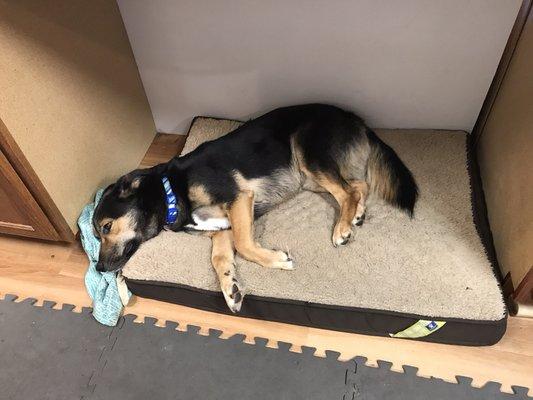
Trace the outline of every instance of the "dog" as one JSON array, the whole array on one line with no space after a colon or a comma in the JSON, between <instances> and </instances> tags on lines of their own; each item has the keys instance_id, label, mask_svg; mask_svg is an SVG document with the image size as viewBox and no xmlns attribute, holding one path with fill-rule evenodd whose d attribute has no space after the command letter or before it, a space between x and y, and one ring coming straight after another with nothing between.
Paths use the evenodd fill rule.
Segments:
<instances>
[{"instance_id":1,"label":"dog","mask_svg":"<svg viewBox=\"0 0 533 400\"><path fill-rule=\"evenodd\" d=\"M151 168L132 171L105 189L94 213L93 223L95 234L101 242L97 271L112 271L121 269L142 243L156 236L164 229L175 231L202 232L212 238L211 262L217 274L225 301L232 312L240 311L244 296L241 283L236 279L234 255L235 251L241 256L264 267L288 270L293 269L293 261L287 252L262 247L253 237L254 220L302 190L331 193L340 209L332 235L332 245L339 246L347 244L355 227L364 224L367 197L371 192L412 217L419 190L412 174L391 147L386 144L355 114L331 105L307 104L276 109L246 123L224 136L202 144L192 152Z\"/></svg>"}]
</instances>

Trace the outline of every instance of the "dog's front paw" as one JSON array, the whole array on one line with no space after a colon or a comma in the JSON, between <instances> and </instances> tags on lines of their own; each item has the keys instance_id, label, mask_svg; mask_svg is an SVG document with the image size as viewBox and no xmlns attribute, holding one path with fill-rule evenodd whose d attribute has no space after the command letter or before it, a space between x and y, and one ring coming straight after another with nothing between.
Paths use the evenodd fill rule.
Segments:
<instances>
[{"instance_id":1,"label":"dog's front paw","mask_svg":"<svg viewBox=\"0 0 533 400\"><path fill-rule=\"evenodd\" d=\"M275 251L274 250L274 255L270 263L269 267L272 268L287 270L292 270L294 269L294 265L292 257L287 253L283 251L279 250Z\"/></svg>"},{"instance_id":2,"label":"dog's front paw","mask_svg":"<svg viewBox=\"0 0 533 400\"><path fill-rule=\"evenodd\" d=\"M237 279L233 277L222 285L222 292L224 296L226 302L230 310L234 313L236 313L240 311L244 297L244 293L242 288L240 284Z\"/></svg>"}]
</instances>

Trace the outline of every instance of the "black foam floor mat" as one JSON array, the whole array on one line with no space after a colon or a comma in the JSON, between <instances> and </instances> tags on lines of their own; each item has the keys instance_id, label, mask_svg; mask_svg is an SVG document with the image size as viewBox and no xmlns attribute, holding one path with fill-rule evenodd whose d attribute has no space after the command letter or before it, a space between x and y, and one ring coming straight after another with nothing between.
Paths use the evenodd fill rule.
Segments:
<instances>
[{"instance_id":1,"label":"black foam floor mat","mask_svg":"<svg viewBox=\"0 0 533 400\"><path fill-rule=\"evenodd\" d=\"M125 316L115 328L103 327L93 320L88 309L80 314L72 313L68 307L61 310L50 309L52 304L36 307L28 300L16 304L8 299L0 302L0 399L51 399L55 400L68 399L263 399L319 400L330 399L398 399L402 400L433 399L527 399L527 388L514 387L515 394L500 393L498 384L490 383L479 389L471 387L469 378L460 379L458 384L418 377L415 368L405 368L405 373L392 372L388 363L380 362L379 368L366 367L363 357L344 362L337 361L338 354L331 353L324 359L313 356L314 349L304 347L302 354L289 352L290 344L280 344L279 350L265 347L266 342L258 338L255 345L245 344L238 335L226 340L217 338L221 332L211 331L209 336L198 335L196 328L190 327L185 333L175 330L176 324L169 324L164 328L156 327L148 321L144 324L133 323L134 316Z\"/></svg>"}]
</instances>

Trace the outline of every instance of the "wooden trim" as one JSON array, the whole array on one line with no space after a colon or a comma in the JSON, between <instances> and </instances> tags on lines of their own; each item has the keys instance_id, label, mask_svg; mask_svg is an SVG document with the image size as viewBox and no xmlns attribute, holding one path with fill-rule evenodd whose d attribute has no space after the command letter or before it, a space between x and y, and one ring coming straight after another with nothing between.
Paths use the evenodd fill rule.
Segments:
<instances>
[{"instance_id":1,"label":"wooden trim","mask_svg":"<svg viewBox=\"0 0 533 400\"><path fill-rule=\"evenodd\" d=\"M514 55L515 50L532 7L533 0L523 0L522 4L510 34L505 48L493 79L471 134L473 140L474 148L476 147L483 132L487 120L491 112L494 103L498 95L499 90L504 79L511 61Z\"/></svg>"},{"instance_id":2,"label":"wooden trim","mask_svg":"<svg viewBox=\"0 0 533 400\"><path fill-rule=\"evenodd\" d=\"M14 229L20 230L35 231L35 229L31 226L22 224L12 223L0 221L0 227Z\"/></svg>"},{"instance_id":3,"label":"wooden trim","mask_svg":"<svg viewBox=\"0 0 533 400\"><path fill-rule=\"evenodd\" d=\"M531 266L529 271L518 286L513 295L513 299L518 303L522 304L533 305L533 266Z\"/></svg>"},{"instance_id":4,"label":"wooden trim","mask_svg":"<svg viewBox=\"0 0 533 400\"><path fill-rule=\"evenodd\" d=\"M503 294L506 301L506 303L509 298L512 298L515 291L512 280L511 272L508 272L503 279L501 285Z\"/></svg>"},{"instance_id":5,"label":"wooden trim","mask_svg":"<svg viewBox=\"0 0 533 400\"><path fill-rule=\"evenodd\" d=\"M9 162L47 217L57 233L60 241L74 242L75 238L74 234L43 185L39 178L9 132L8 129L0 118L0 146Z\"/></svg>"}]
</instances>

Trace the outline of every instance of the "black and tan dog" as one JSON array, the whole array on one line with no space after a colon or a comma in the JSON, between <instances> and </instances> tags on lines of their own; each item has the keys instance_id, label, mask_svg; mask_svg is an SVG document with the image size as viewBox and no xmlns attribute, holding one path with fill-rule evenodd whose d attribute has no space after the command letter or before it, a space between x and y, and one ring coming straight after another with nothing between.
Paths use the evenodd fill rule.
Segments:
<instances>
[{"instance_id":1,"label":"black and tan dog","mask_svg":"<svg viewBox=\"0 0 533 400\"><path fill-rule=\"evenodd\" d=\"M285 251L264 248L253 239L253 220L302 190L329 192L336 200L340 208L338 219L333 229L332 240L334 246L345 245L352 234L352 227L363 223L365 216L365 202L370 191L411 215L419 192L413 176L393 150L376 136L356 115L333 106L311 104L277 109L244 124L230 133L216 140L204 143L191 153L149 169L132 171L106 189L95 211L93 223L97 235L101 240L101 250L97 269L110 271L122 268L142 242L154 237L164 228L175 230L207 230L212 239L212 264L218 276L223 294L230 309L235 312L240 310L243 298L241 286L235 277L234 249L244 258L268 268L293 269L293 261Z\"/></svg>"}]
</instances>

